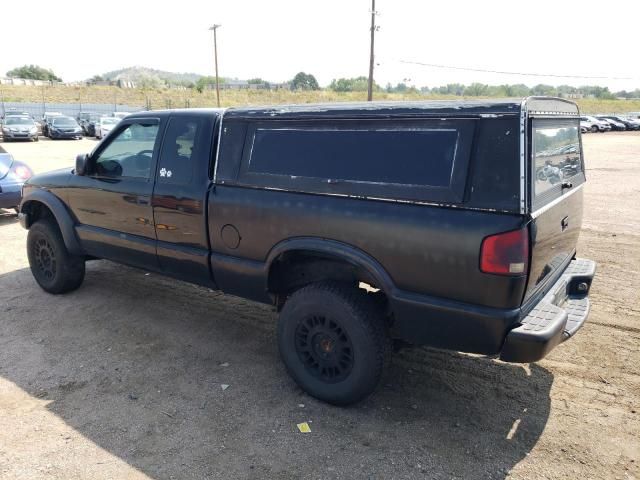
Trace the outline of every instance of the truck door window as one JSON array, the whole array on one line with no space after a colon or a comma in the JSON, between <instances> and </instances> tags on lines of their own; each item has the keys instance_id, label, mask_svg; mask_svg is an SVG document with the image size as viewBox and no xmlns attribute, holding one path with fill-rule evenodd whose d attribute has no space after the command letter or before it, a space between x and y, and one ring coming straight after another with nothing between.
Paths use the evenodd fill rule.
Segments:
<instances>
[{"instance_id":1,"label":"truck door window","mask_svg":"<svg viewBox=\"0 0 640 480\"><path fill-rule=\"evenodd\" d=\"M190 183L193 175L193 168L194 164L193 159L198 154L197 150L199 142L197 140L202 130L202 119L195 117L185 117L179 116L170 119L164 138L160 156L160 160L158 172L158 183L185 184Z\"/></svg>"},{"instance_id":2,"label":"truck door window","mask_svg":"<svg viewBox=\"0 0 640 480\"><path fill-rule=\"evenodd\" d=\"M95 175L100 176L115 177L150 178L151 163L158 130L158 124L150 124L134 123L121 130L112 138L107 146L99 152L95 158Z\"/></svg>"}]
</instances>

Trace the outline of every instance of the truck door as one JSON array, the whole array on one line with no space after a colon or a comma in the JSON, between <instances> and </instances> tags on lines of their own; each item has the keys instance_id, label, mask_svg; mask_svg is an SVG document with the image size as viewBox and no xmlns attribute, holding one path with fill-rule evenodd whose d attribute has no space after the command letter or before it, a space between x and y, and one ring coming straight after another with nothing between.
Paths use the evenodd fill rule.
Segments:
<instances>
[{"instance_id":1,"label":"truck door","mask_svg":"<svg viewBox=\"0 0 640 480\"><path fill-rule=\"evenodd\" d=\"M213 143L216 115L195 115L188 112L181 112L170 115L160 151L152 202L158 242L157 253L162 272L173 277L208 286L215 287L209 269L208 261L209 249L207 234L206 204L207 190L210 184L209 171L210 160L215 152Z\"/></svg>"},{"instance_id":2,"label":"truck door","mask_svg":"<svg viewBox=\"0 0 640 480\"><path fill-rule=\"evenodd\" d=\"M157 155L160 120L156 118L141 117L124 120L116 128L91 155L89 173L84 176L71 176L68 201L78 222L77 231L83 247L89 254L142 268L158 269L156 254L156 240L151 203L153 184L152 180Z\"/></svg>"}]
</instances>

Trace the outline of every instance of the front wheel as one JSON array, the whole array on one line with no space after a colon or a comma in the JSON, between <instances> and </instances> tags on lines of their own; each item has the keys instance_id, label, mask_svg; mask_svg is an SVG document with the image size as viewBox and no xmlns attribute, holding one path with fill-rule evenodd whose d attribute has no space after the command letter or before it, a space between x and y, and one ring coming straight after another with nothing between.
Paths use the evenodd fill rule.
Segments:
<instances>
[{"instance_id":1,"label":"front wheel","mask_svg":"<svg viewBox=\"0 0 640 480\"><path fill-rule=\"evenodd\" d=\"M71 254L67 249L57 224L53 220L44 219L36 222L30 227L27 238L27 254L32 273L37 283L46 291L53 294L65 293L76 289L82 284L85 274L85 262L84 257Z\"/></svg>"},{"instance_id":2,"label":"front wheel","mask_svg":"<svg viewBox=\"0 0 640 480\"><path fill-rule=\"evenodd\" d=\"M297 291L286 301L278 322L278 345L283 362L293 379L309 394L319 399L335 405L348 405L358 402L372 393L378 384L391 353L392 345L387 333L383 311L366 292L347 284L332 282L323 282L309 285Z\"/></svg>"}]
</instances>

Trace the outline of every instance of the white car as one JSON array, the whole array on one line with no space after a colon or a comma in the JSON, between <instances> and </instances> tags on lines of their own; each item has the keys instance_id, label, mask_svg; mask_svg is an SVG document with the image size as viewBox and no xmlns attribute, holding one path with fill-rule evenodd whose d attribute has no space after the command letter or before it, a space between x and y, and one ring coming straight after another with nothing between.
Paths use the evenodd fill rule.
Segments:
<instances>
[{"instance_id":1,"label":"white car","mask_svg":"<svg viewBox=\"0 0 640 480\"><path fill-rule=\"evenodd\" d=\"M120 119L112 117L102 117L96 121L95 128L95 137L98 139L102 139L106 135L119 123Z\"/></svg>"}]
</instances>

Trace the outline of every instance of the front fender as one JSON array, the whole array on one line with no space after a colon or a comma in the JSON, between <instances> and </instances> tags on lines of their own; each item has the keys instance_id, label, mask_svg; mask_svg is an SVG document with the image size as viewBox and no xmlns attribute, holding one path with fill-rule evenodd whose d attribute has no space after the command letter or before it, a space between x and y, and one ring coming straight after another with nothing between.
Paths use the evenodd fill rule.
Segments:
<instances>
[{"instance_id":1,"label":"front fender","mask_svg":"<svg viewBox=\"0 0 640 480\"><path fill-rule=\"evenodd\" d=\"M82 255L85 253L82 248L75 231L75 221L63 202L59 198L49 191L40 189L34 189L25 193L19 208L20 223L24 228L29 229L34 220L33 216L35 208L38 204L43 205L49 210L55 219L61 231L65 245L70 253L77 255Z\"/></svg>"}]
</instances>

